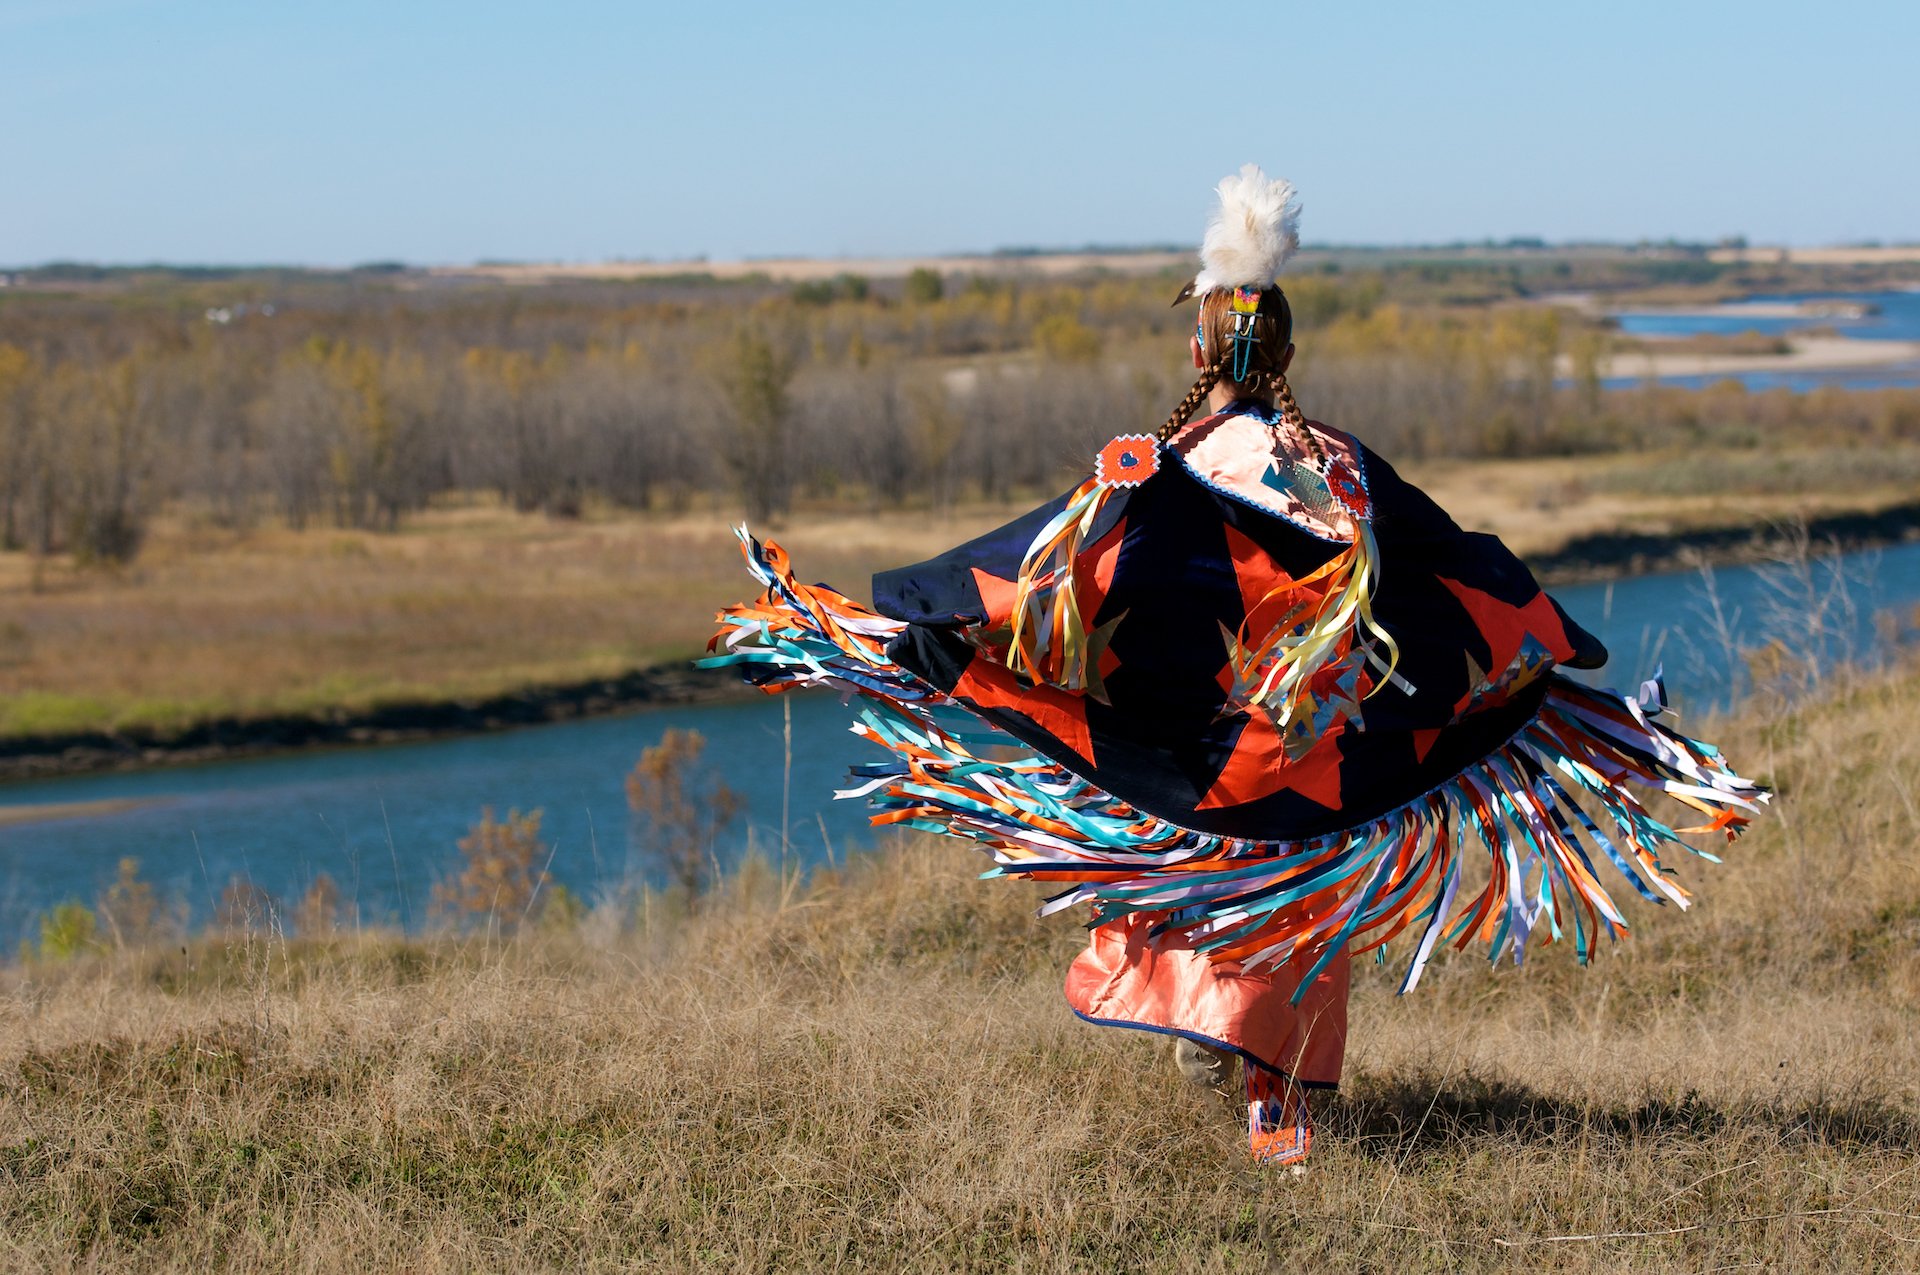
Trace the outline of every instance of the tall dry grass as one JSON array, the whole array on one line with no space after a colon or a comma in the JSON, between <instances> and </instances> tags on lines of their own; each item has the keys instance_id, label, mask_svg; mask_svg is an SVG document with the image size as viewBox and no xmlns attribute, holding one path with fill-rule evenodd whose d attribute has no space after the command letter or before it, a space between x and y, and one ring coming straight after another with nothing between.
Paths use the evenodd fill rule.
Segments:
<instances>
[{"instance_id":1,"label":"tall dry grass","mask_svg":"<svg viewBox=\"0 0 1920 1275\"><path fill-rule=\"evenodd\" d=\"M1453 955L1397 1002L1393 968L1358 971L1346 1087L1320 1107L1321 1141L1304 1178L1259 1171L1246 1160L1236 1114L1180 1084L1155 1038L1078 1025L1058 986L1081 935L1071 924L1033 920L1031 888L973 881L978 861L954 843L907 842L802 884L750 869L691 915L651 909L646 927L595 925L497 943L355 935L324 943L258 937L6 972L0 995L0 1266L219 1269L871 1269L1888 1270L1920 1267L1920 891L1919 669L1832 683L1822 701L1704 727L1781 792L1777 811L1715 866L1678 865L1701 902L1690 916L1628 902L1637 935L1580 970L1566 950L1536 951L1520 970Z\"/></svg>"}]
</instances>

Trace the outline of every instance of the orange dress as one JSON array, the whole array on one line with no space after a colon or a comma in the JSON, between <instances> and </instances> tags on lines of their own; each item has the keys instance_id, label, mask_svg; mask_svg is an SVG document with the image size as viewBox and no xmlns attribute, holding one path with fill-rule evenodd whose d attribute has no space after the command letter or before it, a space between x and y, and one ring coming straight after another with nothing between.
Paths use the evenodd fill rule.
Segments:
<instances>
[{"instance_id":1,"label":"orange dress","mask_svg":"<svg viewBox=\"0 0 1920 1275\"><path fill-rule=\"evenodd\" d=\"M1291 1002L1304 969L1295 964L1244 973L1237 962L1215 962L1191 949L1149 941L1150 922L1137 915L1094 929L1087 949L1070 965L1064 988L1074 1013L1094 1024L1129 1027L1181 1037L1239 1056L1251 1071L1258 1068L1305 1088L1333 1088L1339 1083L1346 1040L1350 961L1344 954L1329 962L1296 1005Z\"/></svg>"},{"instance_id":2,"label":"orange dress","mask_svg":"<svg viewBox=\"0 0 1920 1275\"><path fill-rule=\"evenodd\" d=\"M1215 962L1193 949L1150 940L1151 923L1137 915L1094 929L1087 949L1069 966L1065 996L1076 1015L1093 1024L1132 1028L1183 1037L1242 1059L1249 1117L1250 1150L1258 1160L1287 1165L1305 1158L1312 1144L1307 1092L1338 1086L1346 1043L1350 960L1344 952L1328 963L1294 1003L1304 969L1296 964L1245 973L1237 962Z\"/></svg>"}]
</instances>

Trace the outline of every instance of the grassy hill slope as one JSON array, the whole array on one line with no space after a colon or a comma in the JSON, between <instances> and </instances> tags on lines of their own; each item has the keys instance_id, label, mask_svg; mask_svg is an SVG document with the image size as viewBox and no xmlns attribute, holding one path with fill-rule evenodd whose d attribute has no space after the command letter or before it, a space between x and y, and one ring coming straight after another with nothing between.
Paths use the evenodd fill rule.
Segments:
<instances>
[{"instance_id":1,"label":"grassy hill slope","mask_svg":"<svg viewBox=\"0 0 1920 1275\"><path fill-rule=\"evenodd\" d=\"M1397 961L1358 971L1347 1087L1324 1106L1312 1170L1295 1179L1247 1163L1235 1114L1176 1080L1160 1040L1078 1025L1063 1005L1058 982L1081 937L1072 923L1031 919L1032 890L971 879L980 862L955 843L909 842L803 885L748 871L691 918L660 910L617 931L604 912L575 928L496 942L362 934L325 942L251 937L8 970L0 990L0 1266L243 1269L1257 1269L1528 1270L1912 1268L1920 1236L1920 899L1919 672L1845 681L1813 708L1764 705L1736 724L1692 723L1781 790L1778 812L1714 865L1677 864L1700 903L1692 914L1628 903L1636 934L1581 970L1568 950L1536 950L1518 971L1459 954L1438 962L1415 996L1394 1000Z\"/></svg>"}]
</instances>

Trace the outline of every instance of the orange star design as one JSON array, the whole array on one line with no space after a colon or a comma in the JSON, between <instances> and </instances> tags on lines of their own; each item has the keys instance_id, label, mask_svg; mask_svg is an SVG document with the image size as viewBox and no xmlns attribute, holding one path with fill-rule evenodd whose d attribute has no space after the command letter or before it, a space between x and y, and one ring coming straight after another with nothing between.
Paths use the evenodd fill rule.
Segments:
<instances>
[{"instance_id":1,"label":"orange star design","mask_svg":"<svg viewBox=\"0 0 1920 1275\"><path fill-rule=\"evenodd\" d=\"M1007 666L986 653L976 652L951 693L954 697L965 699L980 707L1007 709L1029 718L1090 762L1095 758L1083 697L1051 686L1023 686Z\"/></svg>"},{"instance_id":2,"label":"orange star design","mask_svg":"<svg viewBox=\"0 0 1920 1275\"><path fill-rule=\"evenodd\" d=\"M1529 634L1546 646L1557 663L1572 658L1573 650L1550 596L1539 590L1525 606L1517 607L1500 601L1484 591L1445 577L1438 577L1463 605L1490 648L1489 674L1505 671L1519 652Z\"/></svg>"},{"instance_id":3,"label":"orange star design","mask_svg":"<svg viewBox=\"0 0 1920 1275\"><path fill-rule=\"evenodd\" d=\"M1294 791L1328 809L1337 809L1341 799L1340 753L1336 741L1344 726L1336 725L1308 752L1295 761L1287 760L1284 744L1271 719L1264 712L1251 713L1236 740L1232 754L1197 808L1212 809L1240 805L1286 790Z\"/></svg>"}]
</instances>

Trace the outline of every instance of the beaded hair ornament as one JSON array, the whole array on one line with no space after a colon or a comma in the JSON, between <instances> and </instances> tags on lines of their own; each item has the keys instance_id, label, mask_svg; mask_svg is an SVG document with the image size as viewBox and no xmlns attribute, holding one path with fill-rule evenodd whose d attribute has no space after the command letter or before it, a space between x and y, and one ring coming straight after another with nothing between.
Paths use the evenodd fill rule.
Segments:
<instances>
[{"instance_id":1,"label":"beaded hair ornament","mask_svg":"<svg viewBox=\"0 0 1920 1275\"><path fill-rule=\"evenodd\" d=\"M1229 337L1232 363L1230 377L1236 383L1244 383L1250 375L1252 357L1259 344L1255 322L1258 314L1262 287L1235 286L1230 301L1232 326Z\"/></svg>"}]
</instances>

